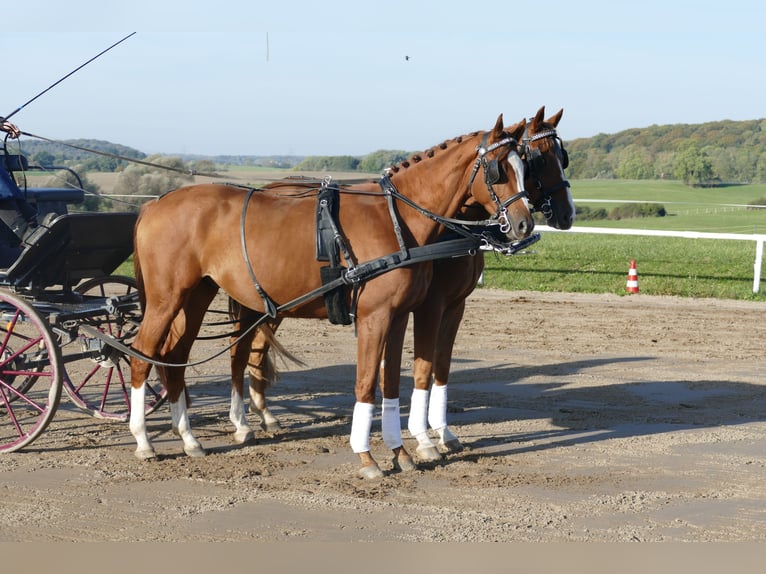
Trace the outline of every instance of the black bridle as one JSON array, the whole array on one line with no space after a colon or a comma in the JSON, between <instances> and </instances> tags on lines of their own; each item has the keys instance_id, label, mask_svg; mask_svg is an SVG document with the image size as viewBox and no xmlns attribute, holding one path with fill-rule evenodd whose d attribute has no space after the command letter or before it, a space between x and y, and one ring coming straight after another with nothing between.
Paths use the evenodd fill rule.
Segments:
<instances>
[{"instance_id":1,"label":"black bridle","mask_svg":"<svg viewBox=\"0 0 766 574\"><path fill-rule=\"evenodd\" d=\"M496 220L500 225L500 231L506 235L512 228L507 213L508 206L520 199L528 200L528 193L524 187L524 171L520 156L516 151L518 143L515 138L508 136L488 146L486 144L490 132L484 135L480 144L477 148L477 157L469 181L469 193L472 188L474 181L480 167L483 168L485 184L491 198L498 208L491 219ZM487 154L502 147L509 147L508 158L515 157L519 159L519 166L513 166L519 191L504 201L500 200L494 190L493 185L501 181L506 176L503 172L498 159L487 159Z\"/></svg>"},{"instance_id":2,"label":"black bridle","mask_svg":"<svg viewBox=\"0 0 766 574\"><path fill-rule=\"evenodd\" d=\"M561 164L562 169L566 169L569 164L568 154L556 130L551 128L532 135L527 135L527 131L523 134L521 149L528 176L534 181L535 187L542 195L542 201L533 203L533 211L540 211L547 220L553 219L552 194L570 186L569 181L564 179L553 187L544 187L541 177L546 161L540 149L532 147L530 143L551 137L554 141L555 150Z\"/></svg>"}]
</instances>

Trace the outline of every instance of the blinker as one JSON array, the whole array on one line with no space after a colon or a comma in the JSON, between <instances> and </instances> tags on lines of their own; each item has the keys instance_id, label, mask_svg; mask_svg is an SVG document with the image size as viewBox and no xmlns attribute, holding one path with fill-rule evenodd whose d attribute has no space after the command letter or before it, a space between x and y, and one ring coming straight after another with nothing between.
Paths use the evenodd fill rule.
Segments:
<instances>
[{"instance_id":1,"label":"blinker","mask_svg":"<svg viewBox=\"0 0 766 574\"><path fill-rule=\"evenodd\" d=\"M486 179L489 184L495 184L499 182L501 177L500 167L497 160L492 160L487 163L486 169Z\"/></svg>"}]
</instances>

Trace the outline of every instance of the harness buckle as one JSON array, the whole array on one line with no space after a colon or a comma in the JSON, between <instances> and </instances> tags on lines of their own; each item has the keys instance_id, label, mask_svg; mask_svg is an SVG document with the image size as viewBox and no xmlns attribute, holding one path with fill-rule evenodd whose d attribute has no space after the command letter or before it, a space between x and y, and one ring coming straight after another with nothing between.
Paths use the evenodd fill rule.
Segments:
<instances>
[{"instance_id":1,"label":"harness buckle","mask_svg":"<svg viewBox=\"0 0 766 574\"><path fill-rule=\"evenodd\" d=\"M541 211L546 220L552 220L553 216L552 202L550 197L547 197L541 205L540 211Z\"/></svg>"},{"instance_id":2,"label":"harness buckle","mask_svg":"<svg viewBox=\"0 0 766 574\"><path fill-rule=\"evenodd\" d=\"M507 214L507 209L504 207L498 211L498 220L500 227L500 231L504 234L510 233L511 228L511 224Z\"/></svg>"}]
</instances>

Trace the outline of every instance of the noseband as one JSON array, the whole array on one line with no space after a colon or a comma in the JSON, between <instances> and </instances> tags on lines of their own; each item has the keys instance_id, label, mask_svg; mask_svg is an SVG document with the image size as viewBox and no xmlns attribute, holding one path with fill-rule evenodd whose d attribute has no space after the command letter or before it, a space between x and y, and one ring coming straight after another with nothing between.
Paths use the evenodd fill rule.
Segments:
<instances>
[{"instance_id":1,"label":"noseband","mask_svg":"<svg viewBox=\"0 0 766 574\"><path fill-rule=\"evenodd\" d=\"M560 156L562 169L566 169L569 163L568 154L555 129L549 129L528 137L526 131L522 140L522 153L528 174L535 182L535 188L543 194L543 200L539 207L533 204L533 209L541 212L548 222L553 218L552 199L552 193L570 186L569 182L565 179L553 187L544 188L541 178L541 172L545 164L545 159L539 149L530 147L531 142L553 137L557 151Z\"/></svg>"},{"instance_id":2,"label":"noseband","mask_svg":"<svg viewBox=\"0 0 766 574\"><path fill-rule=\"evenodd\" d=\"M509 147L509 158L511 153L520 159L515 149L518 144L517 140L509 136L486 147L486 141L490 133L486 133L477 149L477 155L469 182L469 190L471 189L479 168L483 167L485 184L492 200L494 201L497 207L495 214L490 218L499 221L501 233L507 234L511 229L511 224L507 214L507 207L519 199L528 199L528 194L524 187L523 167L520 174L518 169L514 169L518 188L521 190L502 202L493 189L493 185L502 180L501 167L497 159L487 160L487 154L501 147Z\"/></svg>"}]
</instances>

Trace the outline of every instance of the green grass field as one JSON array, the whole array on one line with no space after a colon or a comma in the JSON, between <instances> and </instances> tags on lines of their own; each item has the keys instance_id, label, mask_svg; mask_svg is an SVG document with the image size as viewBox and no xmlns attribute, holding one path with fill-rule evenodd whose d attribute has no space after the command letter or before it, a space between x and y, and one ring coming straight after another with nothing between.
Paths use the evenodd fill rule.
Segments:
<instances>
[{"instance_id":1,"label":"green grass field","mask_svg":"<svg viewBox=\"0 0 766 574\"><path fill-rule=\"evenodd\" d=\"M640 292L644 294L766 300L763 290L758 294L752 293L756 243L751 241L605 235L581 233L547 232L542 228L542 239L531 247L528 254L500 258L491 254L486 255L485 286L512 289L624 294L630 261L636 259ZM751 234L766 234L766 210L731 206L743 205L766 196L766 185L748 185L709 189L693 189L678 182L650 181L572 181L573 196L577 205L610 208L632 201L661 202L669 214L661 217L576 222L575 226ZM605 203L587 200L610 200Z\"/></svg>"},{"instance_id":2,"label":"green grass field","mask_svg":"<svg viewBox=\"0 0 766 574\"><path fill-rule=\"evenodd\" d=\"M546 232L542 227L542 240L530 247L527 253L506 258L487 253L484 286L513 290L555 291L624 294L630 260L636 260L640 294L761 300L766 300L766 281L758 295L752 292L756 242L746 241L610 235L558 232ZM575 222L575 226L752 234L766 234L766 209L748 209L731 205L745 205L766 196L766 185L747 185L708 189L695 189L673 181L574 180L571 187L576 204L608 209L632 201L661 202L669 214L663 217ZM132 275L132 262L128 261L116 273ZM610 200L605 203L588 200Z\"/></svg>"}]
</instances>

